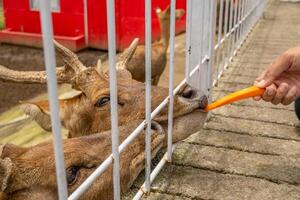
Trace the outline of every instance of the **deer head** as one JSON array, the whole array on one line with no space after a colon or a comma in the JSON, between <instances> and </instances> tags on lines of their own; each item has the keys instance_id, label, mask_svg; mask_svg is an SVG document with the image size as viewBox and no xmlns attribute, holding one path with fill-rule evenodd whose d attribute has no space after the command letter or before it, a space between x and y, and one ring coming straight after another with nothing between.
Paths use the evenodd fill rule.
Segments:
<instances>
[{"instance_id":1,"label":"deer head","mask_svg":"<svg viewBox=\"0 0 300 200\"><path fill-rule=\"evenodd\" d=\"M159 81L160 77L164 70L167 62L167 51L169 43L170 27L170 8L169 6L163 11L159 8L156 9L156 11L160 26L161 30L161 36L160 41L152 43L151 68L152 68L151 75L151 79L152 85L157 85ZM134 54L125 67L131 72L133 79L141 82L145 82L145 45L139 45L136 50ZM180 18L184 15L185 11L182 9L176 9L176 20Z\"/></svg>"},{"instance_id":2,"label":"deer head","mask_svg":"<svg viewBox=\"0 0 300 200\"><path fill-rule=\"evenodd\" d=\"M92 134L104 131L110 129L110 99L109 80L107 74L101 70L101 66L88 68L83 65L75 54L55 41L56 50L63 59L65 66L57 70L57 75L59 83L66 83L71 84L74 89L81 91L81 93L70 98L60 100L60 116L62 124L65 128L69 130L69 137L74 137ZM129 48L125 53L118 65L118 105L119 125L123 125L135 120L143 120L145 115L145 85L132 79L131 74L126 69L126 64L130 57L134 52L133 48ZM184 86L179 93L174 98L174 109L175 127L179 126L182 122L180 119L193 112L197 112L201 120L205 119L206 114L199 111L207 106L207 98L202 93L188 86ZM22 106L23 110L29 115L43 128L48 131L51 130L49 110L49 105L48 101L40 101L42 102L27 103ZM29 83L37 82L42 83L46 82L46 72L19 72L8 69L2 66L0 69L0 79ZM155 86L152 89L152 109L156 108L168 95L168 89ZM167 107L154 119L163 125L167 122L168 116ZM137 42L130 46L136 46ZM198 125L195 121L195 126Z\"/></svg>"},{"instance_id":3,"label":"deer head","mask_svg":"<svg viewBox=\"0 0 300 200\"><path fill-rule=\"evenodd\" d=\"M167 48L169 44L170 30L170 16L171 12L170 10L170 6L168 5L164 11L163 9L163 11L159 8L156 9L156 13L159 21L161 32L161 41ZM177 20L179 19L185 14L185 10L183 9L176 9L175 12L175 19Z\"/></svg>"},{"instance_id":4,"label":"deer head","mask_svg":"<svg viewBox=\"0 0 300 200\"><path fill-rule=\"evenodd\" d=\"M54 200L58 199L55 170L54 153L51 141L28 148L24 148L9 144L3 145L0 154L0 187L2 194L1 200L11 199L12 200L36 200L45 199ZM111 153L111 131L98 134L69 139L65 139L64 144L64 153L66 174L69 194L75 190ZM143 170L145 161L145 155L144 151L145 143L144 133L141 133L120 155L120 159L121 191L124 192L128 189L141 171ZM89 200L96 199L113 199L112 190L113 192L112 166L110 166L91 186L80 199L85 199ZM151 151L153 158L157 151L162 148L165 136L163 130L158 123L153 122L152 127ZM131 122L124 127L120 127L120 141L123 141L133 129L137 126L139 122Z\"/></svg>"}]
</instances>

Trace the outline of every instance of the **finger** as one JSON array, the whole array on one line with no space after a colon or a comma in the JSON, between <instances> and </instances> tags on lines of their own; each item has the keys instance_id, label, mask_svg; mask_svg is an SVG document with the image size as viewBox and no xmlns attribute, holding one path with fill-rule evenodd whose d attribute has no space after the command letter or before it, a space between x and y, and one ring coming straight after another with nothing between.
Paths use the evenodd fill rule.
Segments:
<instances>
[{"instance_id":1,"label":"finger","mask_svg":"<svg viewBox=\"0 0 300 200\"><path fill-rule=\"evenodd\" d=\"M266 88L266 90L262 96L262 99L268 102L271 101L272 101L276 94L277 87L273 84L269 86Z\"/></svg>"},{"instance_id":2,"label":"finger","mask_svg":"<svg viewBox=\"0 0 300 200\"><path fill-rule=\"evenodd\" d=\"M283 99L287 94L289 90L289 85L286 83L281 83L276 91L276 95L275 96L272 100L271 102L275 105L277 105L282 102Z\"/></svg>"},{"instance_id":3,"label":"finger","mask_svg":"<svg viewBox=\"0 0 300 200\"><path fill-rule=\"evenodd\" d=\"M283 72L289 69L292 63L292 57L290 54L286 53L285 53L280 56L273 62L272 62L256 81L255 85L261 88L264 88L272 84L273 81Z\"/></svg>"},{"instance_id":4,"label":"finger","mask_svg":"<svg viewBox=\"0 0 300 200\"><path fill-rule=\"evenodd\" d=\"M293 87L288 91L287 95L283 98L282 103L284 105L288 105L292 103L292 102L296 100L297 96L297 89L295 86Z\"/></svg>"},{"instance_id":5,"label":"finger","mask_svg":"<svg viewBox=\"0 0 300 200\"><path fill-rule=\"evenodd\" d=\"M254 83L254 85L258 87L263 88L268 87L266 86L265 86L263 82L262 82L266 72L266 70L260 74L259 77L257 77Z\"/></svg>"}]
</instances>

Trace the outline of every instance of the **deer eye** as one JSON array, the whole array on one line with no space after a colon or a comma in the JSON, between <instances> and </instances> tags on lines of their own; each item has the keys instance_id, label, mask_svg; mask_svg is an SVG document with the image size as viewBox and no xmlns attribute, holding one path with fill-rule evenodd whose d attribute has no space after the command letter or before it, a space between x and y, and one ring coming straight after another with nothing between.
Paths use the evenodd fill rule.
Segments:
<instances>
[{"instance_id":1,"label":"deer eye","mask_svg":"<svg viewBox=\"0 0 300 200\"><path fill-rule=\"evenodd\" d=\"M76 166L73 166L69 167L66 171L67 180L67 184L70 185L74 184L77 178L80 167Z\"/></svg>"},{"instance_id":2,"label":"deer eye","mask_svg":"<svg viewBox=\"0 0 300 200\"><path fill-rule=\"evenodd\" d=\"M109 96L105 96L105 97L100 98L95 104L96 107L100 107L104 105L110 101L110 97Z\"/></svg>"}]
</instances>

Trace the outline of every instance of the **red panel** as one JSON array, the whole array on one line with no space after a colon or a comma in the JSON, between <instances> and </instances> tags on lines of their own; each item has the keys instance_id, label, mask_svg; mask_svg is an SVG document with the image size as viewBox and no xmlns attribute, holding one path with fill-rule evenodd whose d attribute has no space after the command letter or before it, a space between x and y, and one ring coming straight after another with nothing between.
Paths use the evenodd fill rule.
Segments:
<instances>
[{"instance_id":1,"label":"red panel","mask_svg":"<svg viewBox=\"0 0 300 200\"><path fill-rule=\"evenodd\" d=\"M116 0L116 40L118 50L122 50L129 45L133 38L139 37L141 42L144 43L144 33L145 29L144 22L145 22L144 1L142 0ZM89 0L88 5L89 31L89 46L102 49L107 49L107 36L106 13L106 0ZM163 0L152 0L152 39L155 40L160 37L160 30L158 20L155 11L157 7L164 9L171 2ZM181 32L185 30L185 17L177 22L177 32ZM177 8L181 8L186 9L186 0L177 0Z\"/></svg>"},{"instance_id":2,"label":"red panel","mask_svg":"<svg viewBox=\"0 0 300 200\"><path fill-rule=\"evenodd\" d=\"M121 28L120 37L121 39L118 45L119 49L123 49L127 47L130 43L134 37L139 37L141 43L144 43L145 33L144 35L145 29L145 20L144 16L145 14L144 9L145 5L145 1L128 0L125 2L120 0L121 6L121 11L118 12L122 15L118 17L118 22ZM163 11L170 3L170 1L154 0L152 2L152 41L157 40L160 36L160 29L158 19L155 10L160 7ZM176 23L177 33L185 30L185 15ZM177 4L176 7L179 8L186 9L186 0L177 0ZM132 9L132 5L134 5L134 9Z\"/></svg>"},{"instance_id":3,"label":"red panel","mask_svg":"<svg viewBox=\"0 0 300 200\"><path fill-rule=\"evenodd\" d=\"M106 7L106 0L88 0L88 24L89 46L94 48L107 49L107 36Z\"/></svg>"},{"instance_id":4,"label":"red panel","mask_svg":"<svg viewBox=\"0 0 300 200\"><path fill-rule=\"evenodd\" d=\"M138 37L142 43L144 40L144 0L116 0L116 40L118 51L126 48L133 38ZM14 32L22 32L26 33L40 34L41 32L39 12L30 10L29 0L3 0L4 11L6 28ZM59 13L56 12L52 14L53 20L54 34L57 36L64 36L68 38L85 35L84 34L83 0L61 0L60 11ZM107 49L106 0L88 0L88 24L89 46L94 48ZM152 36L153 40L159 39L160 31L158 21L154 10L159 6L162 10L171 2L163 0L152 0ZM177 32L182 32L185 28L185 16L177 23ZM185 8L186 0L177 0L177 8ZM29 42L23 42L27 44Z\"/></svg>"},{"instance_id":5,"label":"red panel","mask_svg":"<svg viewBox=\"0 0 300 200\"><path fill-rule=\"evenodd\" d=\"M30 10L30 5L29 0L3 0L3 3L5 19L6 28L16 31L32 33L41 33L39 11ZM83 7L83 0L61 0L61 12L56 12L52 13L53 19L54 34L64 36L71 36L71 37L83 34L84 32Z\"/></svg>"}]
</instances>

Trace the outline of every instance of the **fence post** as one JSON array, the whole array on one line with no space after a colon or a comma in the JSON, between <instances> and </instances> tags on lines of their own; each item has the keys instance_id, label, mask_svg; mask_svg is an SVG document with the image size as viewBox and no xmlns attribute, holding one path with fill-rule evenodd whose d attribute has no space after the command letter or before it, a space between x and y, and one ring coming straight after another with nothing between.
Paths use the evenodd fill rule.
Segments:
<instances>
[{"instance_id":1,"label":"fence post","mask_svg":"<svg viewBox=\"0 0 300 200\"><path fill-rule=\"evenodd\" d=\"M211 89L213 82L213 70L214 58L215 36L216 20L216 16L217 0L209 0L210 13L210 17L209 40L209 49L208 47L209 58L207 68L208 66L208 76L209 74L207 86L209 97L210 101L211 99Z\"/></svg>"},{"instance_id":2,"label":"fence post","mask_svg":"<svg viewBox=\"0 0 300 200\"><path fill-rule=\"evenodd\" d=\"M65 170L63 148L61 130L61 126L59 114L59 105L57 88L56 67L55 53L54 48L53 39L52 18L50 8L50 1L42 0L40 3L40 12L41 24L42 28L44 53L45 59L45 63L47 75L47 82L49 98L50 105L51 123L54 140L53 139L54 146L55 162L56 170L57 186L59 199L63 200L67 199L67 189L66 174Z\"/></svg>"},{"instance_id":3,"label":"fence post","mask_svg":"<svg viewBox=\"0 0 300 200\"><path fill-rule=\"evenodd\" d=\"M146 102L145 100L146 107L145 111L146 111L145 115L147 126L146 130L145 145L146 160L145 187L145 191L148 192L150 191L150 184L151 162L151 46L152 42L151 39L151 26L152 22L151 15L151 10L152 4L151 6L152 1L150 0L145 0L145 46L145 65L146 71L145 69L146 95Z\"/></svg>"},{"instance_id":4,"label":"fence post","mask_svg":"<svg viewBox=\"0 0 300 200\"><path fill-rule=\"evenodd\" d=\"M175 41L175 14L176 4L176 0L171 0L171 4L170 27L170 56L169 75L169 98L170 98L168 114L168 129L167 156L168 162L171 162L172 154L172 142L173 122L173 108L174 100L173 96L174 82L174 61Z\"/></svg>"},{"instance_id":5,"label":"fence post","mask_svg":"<svg viewBox=\"0 0 300 200\"><path fill-rule=\"evenodd\" d=\"M107 21L108 31L109 63L109 75L110 97L111 101L110 105L111 109L111 126L112 142L113 164L113 182L114 196L114 200L120 200L120 174L119 151L119 139L118 116L118 107L117 88L117 84L116 61L116 48L115 25L115 0L106 0L107 8Z\"/></svg>"}]
</instances>

